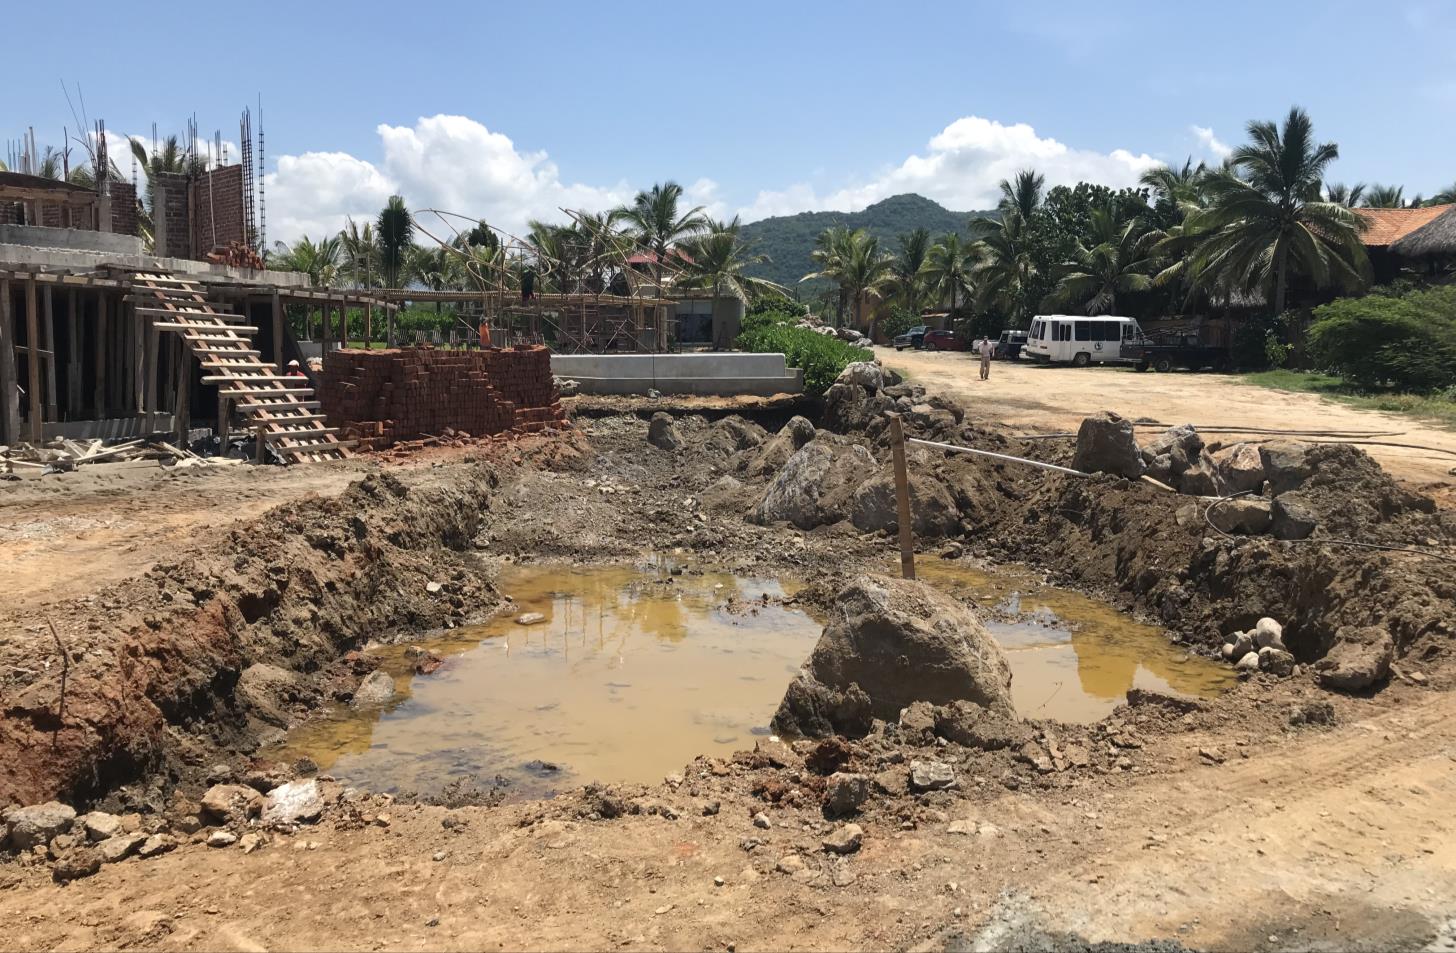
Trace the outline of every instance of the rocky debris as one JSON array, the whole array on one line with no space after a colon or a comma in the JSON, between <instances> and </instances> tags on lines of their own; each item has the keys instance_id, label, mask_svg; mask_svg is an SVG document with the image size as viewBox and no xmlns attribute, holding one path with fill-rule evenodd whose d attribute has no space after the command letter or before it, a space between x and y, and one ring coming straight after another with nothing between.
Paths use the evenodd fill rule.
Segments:
<instances>
[{"instance_id":1,"label":"rocky debris","mask_svg":"<svg viewBox=\"0 0 1456 953\"><path fill-rule=\"evenodd\" d=\"M122 833L102 841L96 844L96 849L103 863L116 863L135 853L148 838L148 834L138 833Z\"/></svg>"},{"instance_id":2,"label":"rocky debris","mask_svg":"<svg viewBox=\"0 0 1456 953\"><path fill-rule=\"evenodd\" d=\"M205 819L218 824L239 823L258 816L263 808L264 798L258 791L249 786L233 784L220 784L211 786L203 796L200 803L201 812Z\"/></svg>"},{"instance_id":3,"label":"rocky debris","mask_svg":"<svg viewBox=\"0 0 1456 953\"><path fill-rule=\"evenodd\" d=\"M858 824L848 824L836 829L822 839L821 845L826 852L843 855L853 853L859 849L863 840L863 830Z\"/></svg>"},{"instance_id":4,"label":"rocky debris","mask_svg":"<svg viewBox=\"0 0 1456 953\"><path fill-rule=\"evenodd\" d=\"M1105 472L1131 479L1139 479L1145 468L1135 437L1132 422L1113 412L1104 411L1084 419L1079 427L1072 467L1087 473Z\"/></svg>"},{"instance_id":5,"label":"rocky debris","mask_svg":"<svg viewBox=\"0 0 1456 953\"><path fill-rule=\"evenodd\" d=\"M842 487L852 486L877 465L870 452L861 444L815 438L794 453L772 479L760 501L749 514L750 521L760 525L787 522L803 530L836 522L844 517L844 513L825 505L832 500L847 498L848 493L834 493Z\"/></svg>"},{"instance_id":6,"label":"rocky debris","mask_svg":"<svg viewBox=\"0 0 1456 953\"><path fill-rule=\"evenodd\" d=\"M664 412L658 412L653 414L649 423L647 439L653 446L669 451L680 450L685 446L685 442L678 430L672 416Z\"/></svg>"},{"instance_id":7,"label":"rocky debris","mask_svg":"<svg viewBox=\"0 0 1456 953\"><path fill-rule=\"evenodd\" d=\"M1328 688L1345 692L1357 692L1371 687L1385 680L1389 675L1394 653L1394 643L1388 631L1380 626L1355 627L1347 626L1337 631L1334 645L1324 658L1314 664L1313 668L1321 685Z\"/></svg>"},{"instance_id":8,"label":"rocky debris","mask_svg":"<svg viewBox=\"0 0 1456 953\"><path fill-rule=\"evenodd\" d=\"M1246 632L1241 631L1232 633L1222 646L1221 654L1224 659L1232 662L1239 671L1262 671L1281 678L1292 676L1297 662L1293 655L1287 651L1283 641L1283 628L1278 621L1270 617L1261 617L1253 628Z\"/></svg>"},{"instance_id":9,"label":"rocky debris","mask_svg":"<svg viewBox=\"0 0 1456 953\"><path fill-rule=\"evenodd\" d=\"M1260 446L1260 453L1263 470L1274 497L1299 488L1312 473L1312 468L1308 457L1309 445L1291 441L1271 441Z\"/></svg>"},{"instance_id":10,"label":"rocky debris","mask_svg":"<svg viewBox=\"0 0 1456 953\"><path fill-rule=\"evenodd\" d=\"M1252 634L1254 647L1260 649L1271 647L1284 649L1283 634L1283 627L1279 622L1271 617L1261 617L1257 622Z\"/></svg>"},{"instance_id":11,"label":"rocky debris","mask_svg":"<svg viewBox=\"0 0 1456 953\"><path fill-rule=\"evenodd\" d=\"M237 835L225 829L220 829L210 832L205 841L207 846L216 848L227 847L235 843L238 839Z\"/></svg>"},{"instance_id":12,"label":"rocky debris","mask_svg":"<svg viewBox=\"0 0 1456 953\"><path fill-rule=\"evenodd\" d=\"M945 789L955 786L956 782L955 772L951 765L940 761L930 760L913 760L910 766L909 777L909 789L919 792Z\"/></svg>"},{"instance_id":13,"label":"rocky debris","mask_svg":"<svg viewBox=\"0 0 1456 953\"><path fill-rule=\"evenodd\" d=\"M913 530L917 537L924 539L939 539L957 533L960 525L960 516L954 500L945 484L934 476L912 469L909 478ZM898 505L893 471L886 470L865 481L855 489L849 511L852 524L862 532L898 532Z\"/></svg>"},{"instance_id":14,"label":"rocky debris","mask_svg":"<svg viewBox=\"0 0 1456 953\"><path fill-rule=\"evenodd\" d=\"M1296 660L1292 654L1282 649L1267 646L1258 650L1259 667L1261 671L1283 678L1292 675Z\"/></svg>"},{"instance_id":15,"label":"rocky debris","mask_svg":"<svg viewBox=\"0 0 1456 953\"><path fill-rule=\"evenodd\" d=\"M900 711L898 722L901 736L909 743L919 745L934 743L937 723L937 710L935 706L925 701L916 701Z\"/></svg>"},{"instance_id":16,"label":"rocky debris","mask_svg":"<svg viewBox=\"0 0 1456 953\"><path fill-rule=\"evenodd\" d=\"M57 858L51 869L52 879L59 884L93 875L98 872L102 864L102 858L97 850L87 847L82 847L66 851Z\"/></svg>"},{"instance_id":17,"label":"rocky debris","mask_svg":"<svg viewBox=\"0 0 1456 953\"><path fill-rule=\"evenodd\" d=\"M834 735L856 738L865 736L872 729L873 717L869 696L854 683L842 690L827 686L806 675L798 675L790 684L771 722L773 729L779 733L810 738L822 738Z\"/></svg>"},{"instance_id":18,"label":"rocky debris","mask_svg":"<svg viewBox=\"0 0 1456 953\"><path fill-rule=\"evenodd\" d=\"M1200 455L1196 462L1186 470L1178 480L1177 489L1184 494L1200 496L1221 496L1226 494L1215 460L1205 450Z\"/></svg>"},{"instance_id":19,"label":"rocky debris","mask_svg":"<svg viewBox=\"0 0 1456 953\"><path fill-rule=\"evenodd\" d=\"M779 431L756 446L738 455L736 467L751 477L770 477L784 467L792 455L814 439L816 432L814 425L804 417L795 415Z\"/></svg>"},{"instance_id":20,"label":"rocky debris","mask_svg":"<svg viewBox=\"0 0 1456 953\"><path fill-rule=\"evenodd\" d=\"M823 805L826 814L830 816L843 816L858 813L870 796L869 780L865 775L854 773L836 773L829 776L825 789Z\"/></svg>"},{"instance_id":21,"label":"rocky debris","mask_svg":"<svg viewBox=\"0 0 1456 953\"><path fill-rule=\"evenodd\" d=\"M557 390L560 397L574 397L579 393L580 385L577 380L555 376L553 382Z\"/></svg>"},{"instance_id":22,"label":"rocky debris","mask_svg":"<svg viewBox=\"0 0 1456 953\"><path fill-rule=\"evenodd\" d=\"M991 751L1020 746L1030 739L1031 730L1010 715L986 709L966 701L955 701L936 709L936 733L947 740L963 746Z\"/></svg>"},{"instance_id":23,"label":"rocky debris","mask_svg":"<svg viewBox=\"0 0 1456 953\"><path fill-rule=\"evenodd\" d=\"M83 831L91 842L102 841L115 836L122 832L122 821L118 816L104 812L95 811L80 816L77 820L75 828Z\"/></svg>"},{"instance_id":24,"label":"rocky debris","mask_svg":"<svg viewBox=\"0 0 1456 953\"><path fill-rule=\"evenodd\" d=\"M519 615L514 619L516 623L523 626L530 626L540 624L546 621L546 615L541 612L527 612Z\"/></svg>"},{"instance_id":25,"label":"rocky debris","mask_svg":"<svg viewBox=\"0 0 1456 953\"><path fill-rule=\"evenodd\" d=\"M752 821L754 827L761 829L771 829L772 823L765 813L759 812L753 816Z\"/></svg>"},{"instance_id":26,"label":"rocky debris","mask_svg":"<svg viewBox=\"0 0 1456 953\"><path fill-rule=\"evenodd\" d=\"M396 692L394 680L389 674L383 671L375 671L364 678L356 689L350 703L351 707L362 708L383 705L392 700Z\"/></svg>"},{"instance_id":27,"label":"rocky debris","mask_svg":"<svg viewBox=\"0 0 1456 953\"><path fill-rule=\"evenodd\" d=\"M703 442L704 448L728 456L757 448L762 445L767 437L766 431L758 424L736 416L731 416L719 420L712 424Z\"/></svg>"},{"instance_id":28,"label":"rocky debris","mask_svg":"<svg viewBox=\"0 0 1456 953\"><path fill-rule=\"evenodd\" d=\"M262 835L257 832L249 832L241 836L238 841L239 846L244 854L249 854L261 848L265 842Z\"/></svg>"},{"instance_id":29,"label":"rocky debris","mask_svg":"<svg viewBox=\"0 0 1456 953\"><path fill-rule=\"evenodd\" d=\"M1272 532L1275 538L1283 540L1301 540L1311 536L1318 524L1314 510L1300 491L1288 491L1273 498L1271 509L1272 521Z\"/></svg>"},{"instance_id":30,"label":"rocky debris","mask_svg":"<svg viewBox=\"0 0 1456 953\"><path fill-rule=\"evenodd\" d=\"M1218 529L1227 534L1258 535L1265 533L1270 527L1272 518L1270 502L1261 498L1245 498L1226 499L1210 507L1207 514L1210 522Z\"/></svg>"},{"instance_id":31,"label":"rocky debris","mask_svg":"<svg viewBox=\"0 0 1456 953\"><path fill-rule=\"evenodd\" d=\"M1326 726L1333 725L1336 720L1335 708L1329 701L1322 699L1294 703L1290 709L1288 719L1290 726Z\"/></svg>"},{"instance_id":32,"label":"rocky debris","mask_svg":"<svg viewBox=\"0 0 1456 953\"><path fill-rule=\"evenodd\" d=\"M292 781L277 787L268 794L262 810L262 819L265 824L276 825L291 825L316 822L325 808L318 781L310 779Z\"/></svg>"},{"instance_id":33,"label":"rocky debris","mask_svg":"<svg viewBox=\"0 0 1456 953\"><path fill-rule=\"evenodd\" d=\"M1051 773L1056 769L1051 756L1041 745L1034 741L1026 741L1017 751L1015 756L1017 761L1030 765L1040 773Z\"/></svg>"},{"instance_id":34,"label":"rocky debris","mask_svg":"<svg viewBox=\"0 0 1456 953\"><path fill-rule=\"evenodd\" d=\"M144 842L137 848L136 853L139 857L146 858L154 857L172 850L177 846L176 840L169 835L160 833L148 836Z\"/></svg>"},{"instance_id":35,"label":"rocky debris","mask_svg":"<svg viewBox=\"0 0 1456 953\"><path fill-rule=\"evenodd\" d=\"M1243 655L1235 665L1235 668L1240 671L1256 672L1260 670L1260 662L1258 653L1252 651Z\"/></svg>"},{"instance_id":36,"label":"rocky debris","mask_svg":"<svg viewBox=\"0 0 1456 953\"><path fill-rule=\"evenodd\" d=\"M885 385L882 367L876 362L857 362L848 364L836 379L836 383L858 386L874 391L880 391Z\"/></svg>"},{"instance_id":37,"label":"rocky debris","mask_svg":"<svg viewBox=\"0 0 1456 953\"><path fill-rule=\"evenodd\" d=\"M44 846L56 837L70 831L76 818L76 813L73 808L55 801L10 810L4 816L8 831L8 844L18 851L25 851L38 846Z\"/></svg>"},{"instance_id":38,"label":"rocky debris","mask_svg":"<svg viewBox=\"0 0 1456 953\"><path fill-rule=\"evenodd\" d=\"M873 388L847 382L837 382L828 388L824 396L824 411L822 417L825 426L840 433L869 432L871 423L885 419L884 415L891 412L910 409L897 407L896 399L880 388Z\"/></svg>"},{"instance_id":39,"label":"rocky debris","mask_svg":"<svg viewBox=\"0 0 1456 953\"><path fill-rule=\"evenodd\" d=\"M1141 447L1139 453L1146 467L1147 475L1176 489L1183 474L1198 462L1204 446L1202 438L1191 425L1183 424L1171 428L1158 435Z\"/></svg>"},{"instance_id":40,"label":"rocky debris","mask_svg":"<svg viewBox=\"0 0 1456 953\"><path fill-rule=\"evenodd\" d=\"M1012 711L1010 692L1011 673L1004 652L966 606L922 582L863 575L850 582L839 594L827 624L806 665L809 679L842 692L855 684L869 697L871 713L884 720L892 720L916 700L942 704L962 699L1006 714Z\"/></svg>"},{"instance_id":41,"label":"rocky debris","mask_svg":"<svg viewBox=\"0 0 1456 953\"><path fill-rule=\"evenodd\" d=\"M1237 443L1220 456L1217 463L1217 472L1225 492L1230 494L1248 492L1258 492L1262 489L1265 479L1262 456L1257 445L1245 443Z\"/></svg>"},{"instance_id":42,"label":"rocky debris","mask_svg":"<svg viewBox=\"0 0 1456 953\"><path fill-rule=\"evenodd\" d=\"M290 722L290 707L297 702L309 700L311 696L304 686L304 679L295 672L265 663L255 663L242 671L234 691L237 698L246 704L253 714L269 724L285 726ZM221 775L212 780L219 781L228 780Z\"/></svg>"},{"instance_id":43,"label":"rocky debris","mask_svg":"<svg viewBox=\"0 0 1456 953\"><path fill-rule=\"evenodd\" d=\"M774 868L779 872L791 875L798 874L806 869L806 865L802 857L797 854L788 854L778 859Z\"/></svg>"},{"instance_id":44,"label":"rocky debris","mask_svg":"<svg viewBox=\"0 0 1456 953\"><path fill-rule=\"evenodd\" d=\"M851 747L841 738L834 737L819 741L805 757L804 762L808 769L821 776L832 775L840 771L851 761L853 754Z\"/></svg>"}]
</instances>

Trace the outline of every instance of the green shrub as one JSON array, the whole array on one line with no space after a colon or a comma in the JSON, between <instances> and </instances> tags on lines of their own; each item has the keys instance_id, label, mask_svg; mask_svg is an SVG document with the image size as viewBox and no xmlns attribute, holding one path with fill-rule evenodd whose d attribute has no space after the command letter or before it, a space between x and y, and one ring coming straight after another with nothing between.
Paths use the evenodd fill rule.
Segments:
<instances>
[{"instance_id":1,"label":"green shrub","mask_svg":"<svg viewBox=\"0 0 1456 953\"><path fill-rule=\"evenodd\" d=\"M742 350L763 353L784 353L789 366L803 369L805 392L812 396L822 395L833 383L843 369L850 363L871 360L872 356L868 350L850 345L833 336L783 323L767 323L744 331L735 344Z\"/></svg>"},{"instance_id":2,"label":"green shrub","mask_svg":"<svg viewBox=\"0 0 1456 953\"><path fill-rule=\"evenodd\" d=\"M1351 383L1364 388L1384 387L1423 392L1456 386L1456 285L1411 292L1399 297L1380 295L1341 299L1314 309L1315 321L1309 332L1310 352L1319 364Z\"/></svg>"},{"instance_id":3,"label":"green shrub","mask_svg":"<svg viewBox=\"0 0 1456 953\"><path fill-rule=\"evenodd\" d=\"M922 323L919 315L915 312L900 305L894 305L889 310L887 315L880 320L878 329L881 336L886 340L892 340L897 336L906 332L911 328Z\"/></svg>"},{"instance_id":4,"label":"green shrub","mask_svg":"<svg viewBox=\"0 0 1456 953\"><path fill-rule=\"evenodd\" d=\"M1288 358L1290 349L1284 340L1287 323L1283 317L1267 316L1250 317L1238 325L1233 334L1231 345L1231 357L1235 366L1248 370L1264 370L1283 366Z\"/></svg>"},{"instance_id":5,"label":"green shrub","mask_svg":"<svg viewBox=\"0 0 1456 953\"><path fill-rule=\"evenodd\" d=\"M752 316L765 313L781 313L795 318L802 317L807 314L809 310L808 306L790 298L779 295L770 294L761 297L747 308L747 315Z\"/></svg>"}]
</instances>

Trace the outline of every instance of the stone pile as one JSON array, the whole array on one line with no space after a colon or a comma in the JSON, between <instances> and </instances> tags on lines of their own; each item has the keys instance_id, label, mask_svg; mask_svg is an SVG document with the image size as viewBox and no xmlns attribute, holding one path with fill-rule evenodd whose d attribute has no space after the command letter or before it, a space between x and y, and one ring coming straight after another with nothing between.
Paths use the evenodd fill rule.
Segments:
<instances>
[{"instance_id":1,"label":"stone pile","mask_svg":"<svg viewBox=\"0 0 1456 953\"><path fill-rule=\"evenodd\" d=\"M1246 632L1235 632L1222 647L1222 657L1234 664L1239 671L1264 672L1282 678L1297 674L1300 668L1284 644L1282 625L1269 616L1259 619L1254 628Z\"/></svg>"}]
</instances>

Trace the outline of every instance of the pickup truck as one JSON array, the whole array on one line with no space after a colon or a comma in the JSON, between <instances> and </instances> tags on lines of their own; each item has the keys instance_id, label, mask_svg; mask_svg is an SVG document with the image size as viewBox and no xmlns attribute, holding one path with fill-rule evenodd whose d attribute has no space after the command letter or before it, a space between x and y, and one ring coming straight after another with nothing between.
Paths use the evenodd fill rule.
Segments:
<instances>
[{"instance_id":1,"label":"pickup truck","mask_svg":"<svg viewBox=\"0 0 1456 953\"><path fill-rule=\"evenodd\" d=\"M1200 344L1196 338L1186 338L1180 341L1146 341L1123 345L1122 352L1124 360L1131 359L1137 371L1145 371L1150 368L1159 372L1168 372L1176 368L1199 370L1210 367L1216 371L1227 371L1230 366L1228 351L1223 347Z\"/></svg>"},{"instance_id":2,"label":"pickup truck","mask_svg":"<svg viewBox=\"0 0 1456 953\"><path fill-rule=\"evenodd\" d=\"M928 329L925 325L913 327L903 334L896 336L892 341L892 345L898 352L908 347L917 349L921 348Z\"/></svg>"}]
</instances>

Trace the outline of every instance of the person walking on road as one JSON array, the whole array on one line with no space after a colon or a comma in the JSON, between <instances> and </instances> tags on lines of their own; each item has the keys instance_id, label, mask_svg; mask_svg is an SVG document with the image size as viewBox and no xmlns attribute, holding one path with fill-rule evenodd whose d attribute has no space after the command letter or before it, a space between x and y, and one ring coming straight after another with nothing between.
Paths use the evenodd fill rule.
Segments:
<instances>
[{"instance_id":1,"label":"person walking on road","mask_svg":"<svg viewBox=\"0 0 1456 953\"><path fill-rule=\"evenodd\" d=\"M980 379L984 381L989 379L991 358L994 350L994 345L990 338L986 337L979 342L980 368Z\"/></svg>"}]
</instances>

